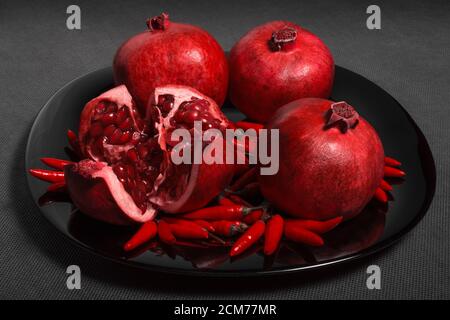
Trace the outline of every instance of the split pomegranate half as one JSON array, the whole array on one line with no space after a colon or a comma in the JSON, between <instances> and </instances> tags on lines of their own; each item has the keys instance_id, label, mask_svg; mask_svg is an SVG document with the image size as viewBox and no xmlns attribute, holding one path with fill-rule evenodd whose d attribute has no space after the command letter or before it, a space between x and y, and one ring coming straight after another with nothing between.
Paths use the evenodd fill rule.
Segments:
<instances>
[{"instance_id":1,"label":"split pomegranate half","mask_svg":"<svg viewBox=\"0 0 450 320\"><path fill-rule=\"evenodd\" d=\"M82 111L79 130L79 138L81 153L88 159L66 167L65 173L68 189L74 203L85 213L97 219L116 224L125 224L131 222L144 222L153 218L157 209L170 213L182 212L202 207L212 200L231 180L235 166L223 164L174 164L171 159L171 155L177 142L171 140L171 134L175 129L184 128L194 132L194 121L201 121L203 130L214 128L224 131L229 122L214 101L188 86L169 86L156 88L149 101L147 114L144 118L137 110L133 101L125 86L121 85L108 91L88 103ZM207 141L202 148L208 146Z\"/></svg>"}]
</instances>

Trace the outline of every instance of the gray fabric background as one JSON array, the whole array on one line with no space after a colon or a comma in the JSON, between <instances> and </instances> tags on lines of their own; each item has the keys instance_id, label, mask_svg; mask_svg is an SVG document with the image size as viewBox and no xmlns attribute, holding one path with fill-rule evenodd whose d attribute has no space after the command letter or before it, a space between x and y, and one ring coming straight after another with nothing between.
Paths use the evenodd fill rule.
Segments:
<instances>
[{"instance_id":1,"label":"gray fabric background","mask_svg":"<svg viewBox=\"0 0 450 320\"><path fill-rule=\"evenodd\" d=\"M335 298L339 299L420 298L450 298L449 253L450 234L449 203L450 174L449 169L449 105L450 1L375 1L382 9L382 30L370 31L365 26L367 6L374 1L235 1L90 1L76 0L23 2L2 0L0 4L0 173L0 298L51 298L160 299L213 298L240 299L244 298L281 299ZM145 28L145 17L158 14L163 10L168 11L174 19L205 27L227 50L245 32L255 25L274 19L288 19L303 25L322 37L332 50L337 64L362 74L390 92L407 109L426 135L435 157L438 173L436 196L428 214L418 226L397 245L363 262L323 274L247 280L190 279L153 274L120 266L97 257L70 244L41 217L27 190L24 169L24 152L27 135L37 112L55 91L69 81L85 73L110 65L115 50L122 41ZM382 291L369 291L365 286L365 269L370 264L378 264L382 270ZM82 31L68 31L65 26L67 6L74 2L82 8ZM66 290L66 266L77 263L82 269L82 290Z\"/></svg>"}]
</instances>

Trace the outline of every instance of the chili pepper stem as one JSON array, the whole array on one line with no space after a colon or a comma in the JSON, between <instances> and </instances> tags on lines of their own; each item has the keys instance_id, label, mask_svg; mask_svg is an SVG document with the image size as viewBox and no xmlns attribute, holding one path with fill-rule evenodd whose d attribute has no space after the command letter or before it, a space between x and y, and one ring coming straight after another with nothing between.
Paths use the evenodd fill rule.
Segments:
<instances>
[{"instance_id":1,"label":"chili pepper stem","mask_svg":"<svg viewBox=\"0 0 450 320\"><path fill-rule=\"evenodd\" d=\"M210 232L208 232L209 236L210 237L215 240L219 242L224 245L227 243L224 240Z\"/></svg>"}]
</instances>

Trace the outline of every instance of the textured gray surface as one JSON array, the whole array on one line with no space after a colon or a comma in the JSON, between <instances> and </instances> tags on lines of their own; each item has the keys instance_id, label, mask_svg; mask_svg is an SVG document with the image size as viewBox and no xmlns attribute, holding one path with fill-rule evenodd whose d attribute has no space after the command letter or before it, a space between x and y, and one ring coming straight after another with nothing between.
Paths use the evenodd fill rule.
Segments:
<instances>
[{"instance_id":1,"label":"textured gray surface","mask_svg":"<svg viewBox=\"0 0 450 320\"><path fill-rule=\"evenodd\" d=\"M450 298L450 268L449 167L450 134L448 108L450 75L450 1L436 1L429 3L414 1L376 1L382 11L382 30L370 31L365 27L367 1L253 1L191 1L187 2L161 1L91 1L42 1L26 2L2 0L0 4L0 122L3 133L0 137L0 298L167 299L245 298L282 299L334 298L339 299L416 298ZM28 132L36 114L53 92L75 77L110 64L116 48L124 39L143 29L145 16L157 14L164 9L175 19L199 25L210 31L227 50L251 26L275 19L288 19L303 25L322 37L332 50L337 64L359 73L375 82L396 97L417 122L428 139L436 161L438 175L436 196L428 214L418 226L397 245L361 263L330 272L303 277L293 276L273 279L218 281L163 276L125 268L99 258L71 245L41 217L28 192L24 172L24 151ZM365 268L370 264L378 264L382 270L382 291L368 291L365 286ZM82 8L82 31L70 31L65 28L66 7L74 2ZM78 264L83 271L82 290L67 291L65 268L71 264Z\"/></svg>"}]
</instances>

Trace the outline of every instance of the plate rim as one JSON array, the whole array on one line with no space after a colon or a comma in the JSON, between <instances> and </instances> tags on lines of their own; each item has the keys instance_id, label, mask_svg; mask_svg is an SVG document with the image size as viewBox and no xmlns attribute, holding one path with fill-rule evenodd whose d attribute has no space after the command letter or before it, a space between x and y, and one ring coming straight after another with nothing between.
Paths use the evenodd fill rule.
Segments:
<instances>
[{"instance_id":1,"label":"plate rim","mask_svg":"<svg viewBox=\"0 0 450 320\"><path fill-rule=\"evenodd\" d=\"M146 264L141 262L128 260L115 257L91 247L60 229L51 219L47 218L46 214L42 211L31 192L31 178L28 173L29 151L33 134L44 112L56 97L74 83L94 73L109 72L113 69L110 66L87 72L73 79L54 92L46 102L39 110L34 118L33 123L28 133L25 151L25 163L24 168L27 179L28 191L36 207L47 222L74 245L103 258L113 262L133 268L143 269L152 272L157 272L166 274L185 275L199 277L206 276L219 278L240 276L241 277L250 277L284 275L328 269L332 267L337 267L352 262L360 261L369 256L377 253L395 244L402 238L418 225L427 213L435 196L436 186L436 167L434 158L428 142L425 136L420 128L411 116L401 104L387 91L371 80L351 70L341 66L335 65L336 69L341 69L363 79L385 93L388 97L394 101L413 126L419 139L423 142L430 157L428 164L432 173L432 177L427 177L426 181L427 185L427 196L420 209L420 213L415 216L409 223L398 232L387 238L358 252L347 255L315 264L301 266L285 267L268 270L241 270L243 271L229 270L193 269L192 270Z\"/></svg>"}]
</instances>

